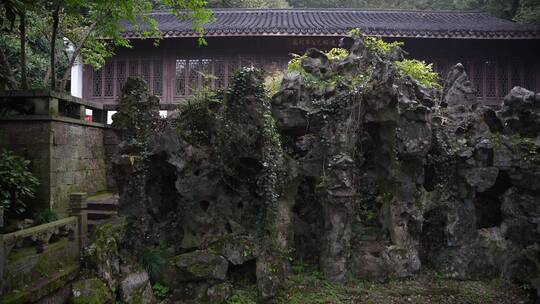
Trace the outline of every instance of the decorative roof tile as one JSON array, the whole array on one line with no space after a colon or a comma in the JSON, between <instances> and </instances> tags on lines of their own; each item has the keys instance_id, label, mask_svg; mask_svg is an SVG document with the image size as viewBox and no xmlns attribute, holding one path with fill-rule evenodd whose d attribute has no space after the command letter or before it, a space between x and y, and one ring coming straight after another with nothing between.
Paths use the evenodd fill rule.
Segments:
<instances>
[{"instance_id":1,"label":"decorative roof tile","mask_svg":"<svg viewBox=\"0 0 540 304\"><path fill-rule=\"evenodd\" d=\"M540 39L540 27L523 25L500 19L483 12L473 11L427 11L405 10L370 10L348 9L213 9L215 20L205 26L205 36L209 37L222 36L297 36L301 35L320 36L340 36L345 34L353 28L360 28L365 34L388 37L486 39ZM165 38L180 37L193 37L199 35L192 29L190 20L180 20L170 12L154 12L149 15L156 20L159 28L163 33ZM127 30L123 35L128 38L136 38L140 36L127 25Z\"/></svg>"}]
</instances>

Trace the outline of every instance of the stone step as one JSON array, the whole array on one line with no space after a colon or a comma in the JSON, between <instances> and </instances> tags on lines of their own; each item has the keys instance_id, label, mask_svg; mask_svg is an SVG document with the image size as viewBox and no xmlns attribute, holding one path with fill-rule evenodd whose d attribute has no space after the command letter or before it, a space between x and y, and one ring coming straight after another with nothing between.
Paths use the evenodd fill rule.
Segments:
<instances>
[{"instance_id":1,"label":"stone step","mask_svg":"<svg viewBox=\"0 0 540 304\"><path fill-rule=\"evenodd\" d=\"M87 210L117 210L118 208L118 202L116 201L100 201L98 202L88 202Z\"/></svg>"},{"instance_id":2,"label":"stone step","mask_svg":"<svg viewBox=\"0 0 540 304\"><path fill-rule=\"evenodd\" d=\"M88 220L100 220L109 218L118 214L116 210L87 210Z\"/></svg>"}]
</instances>

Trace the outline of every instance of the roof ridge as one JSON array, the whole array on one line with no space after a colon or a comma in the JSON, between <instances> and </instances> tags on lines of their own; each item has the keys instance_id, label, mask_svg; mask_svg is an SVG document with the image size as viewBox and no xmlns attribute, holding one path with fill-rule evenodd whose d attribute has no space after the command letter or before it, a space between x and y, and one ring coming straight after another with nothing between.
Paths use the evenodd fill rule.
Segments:
<instances>
[{"instance_id":1,"label":"roof ridge","mask_svg":"<svg viewBox=\"0 0 540 304\"><path fill-rule=\"evenodd\" d=\"M404 12L427 13L432 13L451 14L458 13L485 14L495 17L488 12L480 10L432 10L408 9L390 8L386 9L368 8L208 8L213 11L234 12L308 12L339 12L337 11L349 12L353 11L360 12ZM148 14L173 14L172 10L154 10Z\"/></svg>"}]
</instances>

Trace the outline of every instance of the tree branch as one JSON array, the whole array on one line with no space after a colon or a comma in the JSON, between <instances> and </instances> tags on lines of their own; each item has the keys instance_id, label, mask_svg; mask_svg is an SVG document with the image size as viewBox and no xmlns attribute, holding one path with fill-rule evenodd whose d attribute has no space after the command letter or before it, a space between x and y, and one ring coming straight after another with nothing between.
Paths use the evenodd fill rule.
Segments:
<instances>
[{"instance_id":1,"label":"tree branch","mask_svg":"<svg viewBox=\"0 0 540 304\"><path fill-rule=\"evenodd\" d=\"M80 52L88 39L97 26L97 24L105 17L101 18L100 18L90 25L83 38L79 44L75 49L72 54L72 56L64 73L63 77L61 81L61 87L64 88L67 82L71 68L74 64Z\"/></svg>"}]
</instances>

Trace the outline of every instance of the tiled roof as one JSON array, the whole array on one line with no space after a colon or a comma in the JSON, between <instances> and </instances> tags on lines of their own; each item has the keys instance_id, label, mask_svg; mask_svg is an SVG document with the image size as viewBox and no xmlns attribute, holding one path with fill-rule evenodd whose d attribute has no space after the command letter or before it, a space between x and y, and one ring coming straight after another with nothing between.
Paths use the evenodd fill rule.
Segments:
<instances>
[{"instance_id":1,"label":"tiled roof","mask_svg":"<svg viewBox=\"0 0 540 304\"><path fill-rule=\"evenodd\" d=\"M366 34L388 37L446 38L501 39L540 39L540 27L523 25L497 18L486 13L475 11L426 11L404 10L369 10L347 9L213 9L215 20L205 26L205 36L340 36L346 34L350 29L359 28ZM192 30L190 20L180 20L170 12L154 12L149 15L156 20L165 37L192 37L198 35ZM131 38L139 37L137 33L128 28L125 36Z\"/></svg>"}]
</instances>

